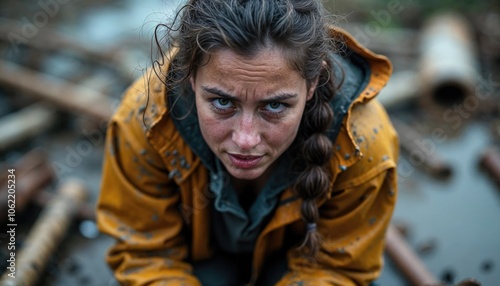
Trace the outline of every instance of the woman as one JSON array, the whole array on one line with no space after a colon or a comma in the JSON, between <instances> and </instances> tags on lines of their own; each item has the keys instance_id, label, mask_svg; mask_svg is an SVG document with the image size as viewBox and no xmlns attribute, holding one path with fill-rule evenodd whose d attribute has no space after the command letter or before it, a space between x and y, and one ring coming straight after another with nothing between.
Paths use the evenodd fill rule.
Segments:
<instances>
[{"instance_id":1,"label":"woman","mask_svg":"<svg viewBox=\"0 0 500 286\"><path fill-rule=\"evenodd\" d=\"M172 26L159 26L167 29L166 42L161 42L157 31L156 42L165 53L149 72L129 88L109 125L101 191L97 209L100 230L116 238L117 242L108 253L107 260L119 282L129 285L366 285L376 279L381 272L384 234L390 220L396 199L396 164L398 153L397 137L383 108L373 98L386 83L392 70L388 60L365 49L347 34L328 25L320 0L192 0L180 10L179 17Z\"/></svg>"}]
</instances>

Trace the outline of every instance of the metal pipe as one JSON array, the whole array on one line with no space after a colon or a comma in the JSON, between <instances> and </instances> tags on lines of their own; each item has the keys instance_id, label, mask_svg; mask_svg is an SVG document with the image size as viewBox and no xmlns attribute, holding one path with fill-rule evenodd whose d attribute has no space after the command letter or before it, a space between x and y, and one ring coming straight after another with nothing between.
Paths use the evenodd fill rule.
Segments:
<instances>
[{"instance_id":1,"label":"metal pipe","mask_svg":"<svg viewBox=\"0 0 500 286\"><path fill-rule=\"evenodd\" d=\"M385 250L389 256L411 284L415 286L432 285L440 285L440 283L429 271L394 227L390 225L386 233Z\"/></svg>"},{"instance_id":2,"label":"metal pipe","mask_svg":"<svg viewBox=\"0 0 500 286\"><path fill-rule=\"evenodd\" d=\"M56 121L57 113L54 109L44 104L37 103L0 118L0 152L4 151L14 146L14 145L31 138L44 132L51 127Z\"/></svg>"},{"instance_id":3,"label":"metal pipe","mask_svg":"<svg viewBox=\"0 0 500 286\"><path fill-rule=\"evenodd\" d=\"M457 14L440 14L433 17L425 23L421 36L421 56L419 64L420 86L423 95L421 98L423 106L439 110L463 103L466 98L470 96L474 96L475 89L478 77L477 67L478 63L471 28L468 22L464 18Z\"/></svg>"},{"instance_id":4,"label":"metal pipe","mask_svg":"<svg viewBox=\"0 0 500 286\"><path fill-rule=\"evenodd\" d=\"M112 105L109 99L104 95L93 90L69 83L63 80L40 73L0 59L0 83L9 86L50 102L68 112L77 112L90 117L99 122L108 121L112 114Z\"/></svg>"},{"instance_id":5,"label":"metal pipe","mask_svg":"<svg viewBox=\"0 0 500 286\"><path fill-rule=\"evenodd\" d=\"M0 281L0 285L19 285L28 286L36 284L42 274L49 259L57 248L64 236L76 212L77 206L85 200L87 193L85 187L81 182L74 180L69 180L58 189L58 195L50 202L40 215L34 225L24 243L24 246L18 254L16 261L16 273L14 278L7 276L10 272L6 271Z\"/></svg>"},{"instance_id":6,"label":"metal pipe","mask_svg":"<svg viewBox=\"0 0 500 286\"><path fill-rule=\"evenodd\" d=\"M435 149L435 146L430 144L422 138L422 136L411 127L401 121L394 118L390 118L399 136L400 144L401 148L409 154L411 163L420 168L429 174L439 179L446 179L450 178L453 172L451 165L444 161Z\"/></svg>"}]
</instances>

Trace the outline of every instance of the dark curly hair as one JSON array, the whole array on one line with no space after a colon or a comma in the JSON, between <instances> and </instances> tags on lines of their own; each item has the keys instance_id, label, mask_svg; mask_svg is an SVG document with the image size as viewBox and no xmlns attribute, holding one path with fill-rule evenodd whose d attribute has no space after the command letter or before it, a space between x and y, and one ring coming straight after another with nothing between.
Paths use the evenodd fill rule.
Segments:
<instances>
[{"instance_id":1,"label":"dark curly hair","mask_svg":"<svg viewBox=\"0 0 500 286\"><path fill-rule=\"evenodd\" d=\"M314 81L319 79L319 83L311 100L307 102L296 139L291 147L298 155L291 169L297 173L294 189L303 200L301 214L306 226L304 241L300 247L308 257L314 258L318 251L321 238L315 226L320 214L316 202L327 195L330 180L326 165L332 155L332 143L325 134L333 119L333 112L329 104L335 93L334 79L330 75L332 64L329 54L335 46L335 40L331 37L326 14L320 0L191 0L179 10L171 25L160 24L155 28L154 40L160 54L153 64L153 68L156 74L166 80L165 84L172 86L185 84L190 76L196 76L197 68L209 60L210 54L220 49L229 49L238 54L249 57L253 56L269 45L274 45L281 49L290 65L296 69L306 81L309 88ZM161 68L166 60L171 61L170 70L181 77L165 77ZM163 51L178 49L175 60L169 58Z\"/></svg>"}]
</instances>

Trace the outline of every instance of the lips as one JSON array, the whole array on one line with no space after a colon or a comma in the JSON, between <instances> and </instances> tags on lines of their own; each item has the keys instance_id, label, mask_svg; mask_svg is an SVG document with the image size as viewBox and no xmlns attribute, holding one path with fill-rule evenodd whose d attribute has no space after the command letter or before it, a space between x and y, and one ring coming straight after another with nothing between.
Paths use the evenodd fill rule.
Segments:
<instances>
[{"instance_id":1,"label":"lips","mask_svg":"<svg viewBox=\"0 0 500 286\"><path fill-rule=\"evenodd\" d=\"M250 169L256 167L259 163L262 160L263 156L242 155L235 154L228 154L232 164L238 168L245 169Z\"/></svg>"}]
</instances>

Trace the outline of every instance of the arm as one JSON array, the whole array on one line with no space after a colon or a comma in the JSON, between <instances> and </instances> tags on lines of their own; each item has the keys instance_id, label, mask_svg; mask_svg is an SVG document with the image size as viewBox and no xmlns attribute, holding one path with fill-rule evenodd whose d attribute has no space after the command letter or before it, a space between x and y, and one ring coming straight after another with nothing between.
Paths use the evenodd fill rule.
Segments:
<instances>
[{"instance_id":1,"label":"arm","mask_svg":"<svg viewBox=\"0 0 500 286\"><path fill-rule=\"evenodd\" d=\"M308 285L367 285L379 276L383 264L382 259L385 232L390 221L396 199L396 168L390 168L356 185L339 190L335 190L332 196L320 209L320 219L318 223L318 230L321 234L323 239L320 251L315 262L307 261L294 250L290 250L288 254L288 262L290 271L277 285L291 285L300 281Z\"/></svg>"},{"instance_id":2,"label":"arm","mask_svg":"<svg viewBox=\"0 0 500 286\"><path fill-rule=\"evenodd\" d=\"M97 219L99 230L117 239L116 243L107 254L107 261L119 282L126 285L162 285L166 283L170 285L201 285L191 273L191 266L184 261L188 254L188 247L182 235L184 223L177 207L179 203L180 197L175 183L169 178L161 159L155 149L148 144L142 124L142 115L131 107L136 99L129 94L109 125L107 133L101 190L97 208ZM134 116L128 116L133 111Z\"/></svg>"}]
</instances>

